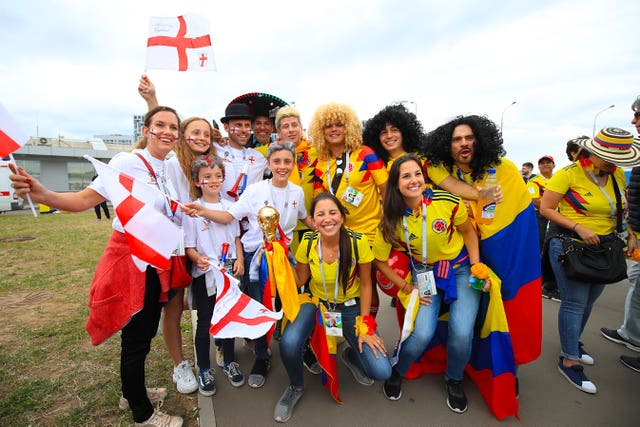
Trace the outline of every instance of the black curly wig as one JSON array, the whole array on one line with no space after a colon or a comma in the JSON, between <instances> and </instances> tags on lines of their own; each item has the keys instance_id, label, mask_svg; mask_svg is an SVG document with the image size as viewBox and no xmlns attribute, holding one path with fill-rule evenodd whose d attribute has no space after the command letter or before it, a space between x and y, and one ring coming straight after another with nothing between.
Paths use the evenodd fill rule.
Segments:
<instances>
[{"instance_id":1,"label":"black curly wig","mask_svg":"<svg viewBox=\"0 0 640 427\"><path fill-rule=\"evenodd\" d=\"M424 142L425 133L422 126L415 114L408 111L404 105L400 104L394 104L385 107L372 118L367 121L363 133L363 140L364 144L372 148L380 158L382 158L385 164L389 161L389 152L380 144L380 134L385 128L388 123L398 128L402 134L402 146L405 152L410 153L415 153Z\"/></svg>"},{"instance_id":2,"label":"black curly wig","mask_svg":"<svg viewBox=\"0 0 640 427\"><path fill-rule=\"evenodd\" d=\"M455 128L460 125L469 125L475 137L473 158L470 164L472 170L471 177L474 181L482 177L489 167L500 164L500 158L506 154L503 144L501 132L493 122L484 116L471 115L469 116L459 116L426 135L425 144L421 152L429 159L429 163L435 165L443 164L449 171L453 171L454 162L451 153L452 136Z\"/></svg>"}]
</instances>

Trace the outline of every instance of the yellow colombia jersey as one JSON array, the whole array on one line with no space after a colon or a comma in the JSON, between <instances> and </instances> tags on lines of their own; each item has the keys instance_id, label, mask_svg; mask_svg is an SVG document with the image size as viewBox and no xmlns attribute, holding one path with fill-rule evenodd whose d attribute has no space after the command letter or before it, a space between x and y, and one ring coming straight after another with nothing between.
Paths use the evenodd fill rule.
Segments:
<instances>
[{"instance_id":1,"label":"yellow colombia jersey","mask_svg":"<svg viewBox=\"0 0 640 427\"><path fill-rule=\"evenodd\" d=\"M541 175L537 175L532 179L527 182L527 187L532 199L536 199L541 198L548 182L548 179Z\"/></svg>"},{"instance_id":2,"label":"yellow colombia jersey","mask_svg":"<svg viewBox=\"0 0 640 427\"><path fill-rule=\"evenodd\" d=\"M580 164L575 162L557 171L547 184L547 190L555 192L563 195L558 207L561 214L567 218L590 229L600 235L610 234L616 229L615 208L616 200L612 180L608 179L604 188L613 204L615 215L611 216L611 205L606 197ZM614 175L620 190L623 209L627 206L624 195L626 188L625 174L621 168L617 168Z\"/></svg>"},{"instance_id":3,"label":"yellow colombia jersey","mask_svg":"<svg viewBox=\"0 0 640 427\"><path fill-rule=\"evenodd\" d=\"M454 228L464 223L468 218L467 210L460 197L442 190L433 190L433 199L427 207L427 263L432 264L440 260L453 260L458 256L464 243L461 233ZM416 262L422 262L422 213L406 215L406 218L412 256ZM384 238L379 228L375 237L373 248L374 258L385 262L389 257L392 246ZM406 242L401 220L398 222L395 233L402 245L399 249L407 253Z\"/></svg>"},{"instance_id":4,"label":"yellow colombia jersey","mask_svg":"<svg viewBox=\"0 0 640 427\"><path fill-rule=\"evenodd\" d=\"M388 173L382 161L369 146L363 146L350 153L349 160L348 185L346 178L347 172L343 173L342 178L335 194L339 199L343 198L348 187L352 188L362 195L362 199L358 207L346 201L341 201L348 211L345 225L354 230L364 233L371 245L375 236L375 231L382 217L381 199L378 187L387 183ZM315 171L315 180L314 195L329 191L330 186L327 175L327 160L318 159ZM329 163L330 173L332 180L336 172L336 159L331 159Z\"/></svg>"},{"instance_id":5,"label":"yellow colombia jersey","mask_svg":"<svg viewBox=\"0 0 640 427\"><path fill-rule=\"evenodd\" d=\"M512 223L516 216L525 209L532 203L530 196L525 183L518 169L513 162L506 158L502 157L500 164L490 166L496 168L496 175L498 183L501 187L503 198L503 202L497 205L495 211L495 219L489 224L476 224L480 233L481 239L485 239L500 231L508 225ZM471 182L470 174L465 174L454 166L451 173L441 164L437 166L429 165L427 170L429 179L437 185L438 185L449 175L462 180L471 185L477 186L482 184L484 176L475 183ZM476 202L470 203L475 215L476 206Z\"/></svg>"},{"instance_id":6,"label":"yellow colombia jersey","mask_svg":"<svg viewBox=\"0 0 640 427\"><path fill-rule=\"evenodd\" d=\"M322 277L317 250L317 245L318 237L317 233L307 232L304 236L298 247L295 258L298 262L309 265L311 273L309 287L312 294L322 300L333 302L337 269L339 264L338 260L332 263L323 262L324 277L328 295L325 293L322 281ZM344 294L342 284L340 283L338 292L337 303L342 303L352 298L360 297L360 280L358 275L358 271L354 254L352 261L346 295ZM368 241L363 234L349 230L352 247L352 254L356 253L353 247L355 241L358 247L358 263L369 263L373 261L373 255ZM307 255L308 243L310 239L314 239L308 256Z\"/></svg>"},{"instance_id":7,"label":"yellow colombia jersey","mask_svg":"<svg viewBox=\"0 0 640 427\"><path fill-rule=\"evenodd\" d=\"M305 200L305 206L308 214L310 214L310 207L314 192L314 175L317 159L315 148L311 146L309 142L303 139L296 147L296 166L292 172L291 177L297 176L299 181L298 185L303 189ZM303 230L307 228L302 221L299 220L295 230Z\"/></svg>"}]
</instances>

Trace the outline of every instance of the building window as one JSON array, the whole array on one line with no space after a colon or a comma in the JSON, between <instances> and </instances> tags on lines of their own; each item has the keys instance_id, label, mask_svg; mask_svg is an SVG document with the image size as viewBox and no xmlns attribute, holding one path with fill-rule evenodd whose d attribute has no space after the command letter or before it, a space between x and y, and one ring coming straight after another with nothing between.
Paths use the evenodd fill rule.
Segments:
<instances>
[{"instance_id":1,"label":"building window","mask_svg":"<svg viewBox=\"0 0 640 427\"><path fill-rule=\"evenodd\" d=\"M95 171L91 163L87 162L67 162L68 180L68 189L71 191L78 191L84 189L90 184L92 179L95 174Z\"/></svg>"},{"instance_id":2,"label":"building window","mask_svg":"<svg viewBox=\"0 0 640 427\"><path fill-rule=\"evenodd\" d=\"M16 163L24 169L27 173L33 177L38 180L40 179L40 161L34 160L16 160Z\"/></svg>"}]
</instances>

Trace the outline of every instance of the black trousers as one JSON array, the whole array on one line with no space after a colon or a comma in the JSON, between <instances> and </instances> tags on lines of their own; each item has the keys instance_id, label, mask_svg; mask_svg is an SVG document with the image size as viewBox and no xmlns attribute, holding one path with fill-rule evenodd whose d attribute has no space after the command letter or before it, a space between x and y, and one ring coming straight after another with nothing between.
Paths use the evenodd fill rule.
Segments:
<instances>
[{"instance_id":1,"label":"black trousers","mask_svg":"<svg viewBox=\"0 0 640 427\"><path fill-rule=\"evenodd\" d=\"M104 211L105 215L107 219L110 219L110 215L107 203L107 201L106 200L94 206L94 208L97 219L101 219L101 207Z\"/></svg>"},{"instance_id":2,"label":"black trousers","mask_svg":"<svg viewBox=\"0 0 640 427\"><path fill-rule=\"evenodd\" d=\"M197 320L195 336L195 346L198 368L203 369L211 367L210 358L210 344L211 340L209 332L215 304L216 295L208 296L205 283L205 276L203 275L193 279L191 289L197 308ZM230 363L235 361L234 343L234 338L220 339L225 363Z\"/></svg>"},{"instance_id":3,"label":"black trousers","mask_svg":"<svg viewBox=\"0 0 640 427\"><path fill-rule=\"evenodd\" d=\"M154 409L147 396L145 382L145 360L150 351L151 342L157 331L159 323L162 305L159 301L161 288L159 278L155 268L148 266L146 273L144 306L142 310L134 315L126 326L121 331L121 347L120 372L123 396L128 400L135 422L140 423L150 418L153 413Z\"/></svg>"}]
</instances>

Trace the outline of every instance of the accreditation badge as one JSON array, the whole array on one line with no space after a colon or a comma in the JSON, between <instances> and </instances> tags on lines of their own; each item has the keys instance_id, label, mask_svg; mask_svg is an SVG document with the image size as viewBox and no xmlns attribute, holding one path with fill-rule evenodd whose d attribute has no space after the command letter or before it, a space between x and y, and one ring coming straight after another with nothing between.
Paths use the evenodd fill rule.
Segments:
<instances>
[{"instance_id":1,"label":"accreditation badge","mask_svg":"<svg viewBox=\"0 0 640 427\"><path fill-rule=\"evenodd\" d=\"M326 311L324 314L324 321L325 331L327 336L343 337L342 326L342 313L340 312Z\"/></svg>"},{"instance_id":2,"label":"accreditation badge","mask_svg":"<svg viewBox=\"0 0 640 427\"><path fill-rule=\"evenodd\" d=\"M435 278L433 273L433 269L423 264L419 264L412 266L412 281L414 286L418 286L420 293L420 297L429 297L435 295L437 295L437 291L435 283Z\"/></svg>"},{"instance_id":3,"label":"accreditation badge","mask_svg":"<svg viewBox=\"0 0 640 427\"><path fill-rule=\"evenodd\" d=\"M364 197L363 193L358 191L351 187L347 187L347 188L341 197L342 200L356 207L358 207L362 201L363 197Z\"/></svg>"}]
</instances>

